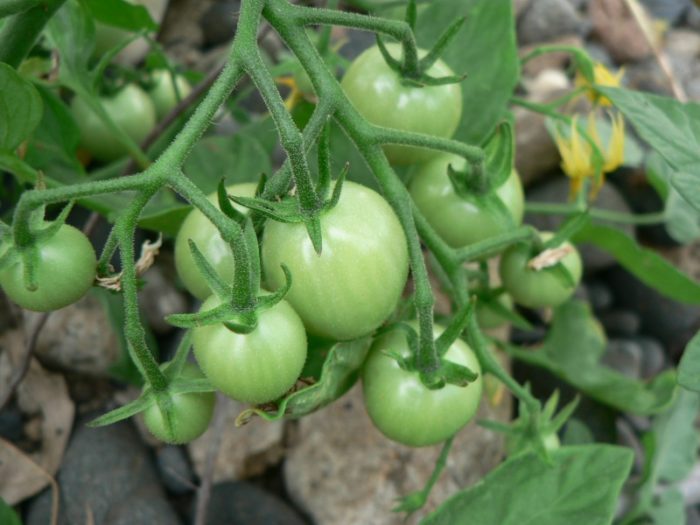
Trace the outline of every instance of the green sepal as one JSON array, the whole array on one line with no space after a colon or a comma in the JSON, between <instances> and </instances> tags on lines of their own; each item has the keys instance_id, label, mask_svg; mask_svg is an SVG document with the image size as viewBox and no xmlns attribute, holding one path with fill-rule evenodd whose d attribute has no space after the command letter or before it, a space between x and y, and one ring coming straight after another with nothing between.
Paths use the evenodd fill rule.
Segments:
<instances>
[{"instance_id":1,"label":"green sepal","mask_svg":"<svg viewBox=\"0 0 700 525\"><path fill-rule=\"evenodd\" d=\"M232 320L244 313L236 310L228 303L223 303L212 309L201 312L181 314L172 314L165 317L167 322L179 328L194 328L203 326L207 326Z\"/></svg>"},{"instance_id":2,"label":"green sepal","mask_svg":"<svg viewBox=\"0 0 700 525\"><path fill-rule=\"evenodd\" d=\"M69 201L62 209L58 216L49 225L37 230L38 231L33 232L35 238L35 242L44 242L53 237L64 224L75 203L74 201Z\"/></svg>"},{"instance_id":3,"label":"green sepal","mask_svg":"<svg viewBox=\"0 0 700 525\"><path fill-rule=\"evenodd\" d=\"M8 267L20 258L20 254L15 248L14 250L11 242L9 242L9 246L7 250L0 257L0 271L1 271ZM3 245L0 243L0 247Z\"/></svg>"},{"instance_id":4,"label":"green sepal","mask_svg":"<svg viewBox=\"0 0 700 525\"><path fill-rule=\"evenodd\" d=\"M416 371L413 358L407 358L401 354L391 350L383 349L379 351L384 355L394 360L402 370L410 372Z\"/></svg>"},{"instance_id":5,"label":"green sepal","mask_svg":"<svg viewBox=\"0 0 700 525\"><path fill-rule=\"evenodd\" d=\"M225 179L222 177L217 187L217 198L220 210L228 217L236 221L241 226L247 217L233 207L226 191Z\"/></svg>"},{"instance_id":6,"label":"green sepal","mask_svg":"<svg viewBox=\"0 0 700 525\"><path fill-rule=\"evenodd\" d=\"M445 29L429 52L421 59L419 61L419 71L422 73L428 71L443 54L448 46L454 39L463 26L466 20L465 15L456 20ZM466 78L466 74L460 78L462 78Z\"/></svg>"},{"instance_id":7,"label":"green sepal","mask_svg":"<svg viewBox=\"0 0 700 525\"><path fill-rule=\"evenodd\" d=\"M324 201L330 188L332 168L330 149L330 120L323 127L318 145L318 182L316 186L316 192Z\"/></svg>"},{"instance_id":8,"label":"green sepal","mask_svg":"<svg viewBox=\"0 0 700 525\"><path fill-rule=\"evenodd\" d=\"M234 333L241 334L247 334L253 332L257 326L258 317L255 309L253 309L234 314L234 318L223 321L222 323L226 328Z\"/></svg>"},{"instance_id":9,"label":"green sepal","mask_svg":"<svg viewBox=\"0 0 700 525\"><path fill-rule=\"evenodd\" d=\"M154 402L151 392L144 392L135 400L125 405L96 418L87 423L87 426L92 427L99 427L109 425L129 418L149 408Z\"/></svg>"},{"instance_id":10,"label":"green sepal","mask_svg":"<svg viewBox=\"0 0 700 525\"><path fill-rule=\"evenodd\" d=\"M500 123L490 135L484 144L483 148L485 157L484 160L485 171L488 178L487 186L494 189L500 187L508 178L513 170L515 151L515 140L512 122L507 120Z\"/></svg>"},{"instance_id":11,"label":"green sepal","mask_svg":"<svg viewBox=\"0 0 700 525\"><path fill-rule=\"evenodd\" d=\"M250 277L250 282L253 290L260 285L261 279L261 273L260 252L257 235L251 218L246 216L243 229L243 238L248 250Z\"/></svg>"},{"instance_id":12,"label":"green sepal","mask_svg":"<svg viewBox=\"0 0 700 525\"><path fill-rule=\"evenodd\" d=\"M577 283L571 274L566 266L560 262L550 267L543 269L551 272L551 274L555 276L565 288L572 288L576 287Z\"/></svg>"},{"instance_id":13,"label":"green sepal","mask_svg":"<svg viewBox=\"0 0 700 525\"><path fill-rule=\"evenodd\" d=\"M288 394L273 405L262 407L252 407L240 413L236 420L236 426L240 426L248 422L252 417L257 415L268 421L276 421L285 417L298 418L315 411L331 403L346 393L357 381L361 367L369 350L371 340L370 336L351 341L337 343L330 350L323 364L320 376L317 382Z\"/></svg>"},{"instance_id":14,"label":"green sepal","mask_svg":"<svg viewBox=\"0 0 700 525\"><path fill-rule=\"evenodd\" d=\"M171 379L180 376L181 372L185 365L192 343L192 330L186 330L183 335L179 343L174 356L169 362L162 366L162 370L167 379Z\"/></svg>"},{"instance_id":15,"label":"green sepal","mask_svg":"<svg viewBox=\"0 0 700 525\"><path fill-rule=\"evenodd\" d=\"M297 201L289 196L279 201L272 201L264 199L229 195L229 199L242 206L244 206L261 214L268 218L279 222L288 223L300 223L304 221L304 217L300 214Z\"/></svg>"},{"instance_id":16,"label":"green sepal","mask_svg":"<svg viewBox=\"0 0 700 525\"><path fill-rule=\"evenodd\" d=\"M168 392L173 395L177 394L196 393L207 393L217 391L215 389L207 378L188 379L176 378L168 386Z\"/></svg>"},{"instance_id":17,"label":"green sepal","mask_svg":"<svg viewBox=\"0 0 700 525\"><path fill-rule=\"evenodd\" d=\"M285 277L285 284L273 293L259 296L258 299L258 309L265 309L270 308L282 301L292 287L292 276L290 271L284 263L280 265Z\"/></svg>"},{"instance_id":18,"label":"green sepal","mask_svg":"<svg viewBox=\"0 0 700 525\"><path fill-rule=\"evenodd\" d=\"M480 375L465 366L455 363L446 359L442 358L439 370L436 375L440 378L440 382L433 383L432 385L423 384L430 389L436 389L443 388L446 384L450 384L462 387L466 386L477 379Z\"/></svg>"},{"instance_id":19,"label":"green sepal","mask_svg":"<svg viewBox=\"0 0 700 525\"><path fill-rule=\"evenodd\" d=\"M230 289L223 281L200 250L192 239L187 240L189 248L197 269L204 278L207 284L214 293L222 299L230 295Z\"/></svg>"},{"instance_id":20,"label":"green sepal","mask_svg":"<svg viewBox=\"0 0 700 525\"><path fill-rule=\"evenodd\" d=\"M376 36L376 42L377 46L385 61L389 67L403 77L402 73L403 67L401 62L392 57L387 48L381 35L377 33Z\"/></svg>"},{"instance_id":21,"label":"green sepal","mask_svg":"<svg viewBox=\"0 0 700 525\"><path fill-rule=\"evenodd\" d=\"M304 222L309 238L311 241L315 251L319 256L322 252L322 234L321 229L320 218L315 213L313 216L305 219Z\"/></svg>"},{"instance_id":22,"label":"green sepal","mask_svg":"<svg viewBox=\"0 0 700 525\"><path fill-rule=\"evenodd\" d=\"M328 211L334 208L338 204L342 191L342 189L348 173L349 173L349 162L346 162L343 168L338 176L330 199L324 203L323 208L324 211Z\"/></svg>"},{"instance_id":23,"label":"green sepal","mask_svg":"<svg viewBox=\"0 0 700 525\"><path fill-rule=\"evenodd\" d=\"M470 301L464 303L459 309L443 333L439 336L435 342L436 350L439 356L442 358L450 347L460 336L465 329L469 320L469 316L474 314L473 307L474 309L473 303Z\"/></svg>"}]
</instances>

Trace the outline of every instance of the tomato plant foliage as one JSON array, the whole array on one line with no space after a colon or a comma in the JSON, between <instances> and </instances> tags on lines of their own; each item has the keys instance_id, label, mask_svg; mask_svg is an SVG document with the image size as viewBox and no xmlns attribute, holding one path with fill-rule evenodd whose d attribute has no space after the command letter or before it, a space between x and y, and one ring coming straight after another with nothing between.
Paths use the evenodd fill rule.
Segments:
<instances>
[{"instance_id":1,"label":"tomato plant foliage","mask_svg":"<svg viewBox=\"0 0 700 525\"><path fill-rule=\"evenodd\" d=\"M124 64L122 48L160 28L144 7L122 0L17 0L0 10L0 167L4 182L0 212L0 288L9 299L25 309L48 312L75 303L94 285L125 351L114 375L143 385L140 397L92 422L101 426L142 413L148 429L163 442L183 443L198 437L210 424L215 390L248 404L236 422L302 417L339 399L360 380L368 415L380 433L404 446L445 445L425 488L400 500L399 511L418 511L445 467L454 434L473 422L482 403L498 403L506 391L515 398L519 415L511 422L477 421L488 430L502 432L513 454L473 486L461 489L423 519L425 524L609 524L617 516L624 523L666 523L683 515L682 483L697 457L698 434L692 424L700 406L700 340L696 334L678 364L642 381L604 365L608 339L590 306L573 297L585 271L577 246L589 244L605 251L644 284L676 302L700 305L700 283L612 224L664 222L676 242L687 243L699 238L700 105L603 85L600 66L578 48L544 46L519 59L511 0L435 0L398 6L363 0L351 11L312 7L286 0L242 0L231 51L216 80L177 65L156 43L135 67ZM616 415L633 414L650 418L641 431L643 475L627 485L626 505L616 505L633 462L632 449L597 443L574 400L559 410L557 393L544 402L511 375L499 358L500 350L529 367L545 370L579 394ZM514 164L515 132L512 104L543 114L569 131L551 128L572 184L570 202L527 203ZM575 124L582 115L575 104L547 105L516 96L522 66L533 57L555 51L570 53L580 88L565 97L610 101L613 122L605 134ZM171 251L181 283L203 306L166 317L184 332L174 356L162 364L140 309L148 267ZM645 162L649 181L665 204L661 215L623 214L598 207L594 197L607 172L623 162L630 167ZM329 26L348 26L378 34L377 42L349 62ZM654 153L625 159L620 114ZM561 227L548 236L521 222L528 212L567 216ZM261 24L269 24L288 52L270 57L257 40ZM97 223L110 226L109 236L86 235L71 225L81 217L71 206L94 213L85 230ZM514 344L492 329L510 323L529 333L532 344ZM137 239L162 235L165 243L146 244L139 254ZM12 511L0 501L0 514L13 521ZM195 89L191 103L177 103ZM191 351L199 366L186 362Z\"/></svg>"}]
</instances>

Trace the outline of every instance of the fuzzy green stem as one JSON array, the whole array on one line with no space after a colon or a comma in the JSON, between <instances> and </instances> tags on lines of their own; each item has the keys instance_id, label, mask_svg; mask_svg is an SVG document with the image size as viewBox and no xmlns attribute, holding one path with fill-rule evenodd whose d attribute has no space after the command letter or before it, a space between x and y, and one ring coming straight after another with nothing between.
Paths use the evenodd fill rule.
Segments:
<instances>
[{"instance_id":1,"label":"fuzzy green stem","mask_svg":"<svg viewBox=\"0 0 700 525\"><path fill-rule=\"evenodd\" d=\"M27 10L17 13L6 20L0 32L0 61L8 64L13 67L17 68L31 50L47 22L66 0L43 0Z\"/></svg>"},{"instance_id":2,"label":"fuzzy green stem","mask_svg":"<svg viewBox=\"0 0 700 525\"><path fill-rule=\"evenodd\" d=\"M588 208L588 214L593 219L604 221L614 222L622 224L645 225L661 224L665 222L666 217L664 212L658 212L639 214L632 214L597 208ZM586 211L585 207L575 204L565 204L534 202L528 202L526 205L526 211L530 213L558 215L574 215Z\"/></svg>"},{"instance_id":3,"label":"fuzzy green stem","mask_svg":"<svg viewBox=\"0 0 700 525\"><path fill-rule=\"evenodd\" d=\"M486 256L492 255L517 242L534 238L537 234L535 229L530 226L522 226L514 230L488 238L456 251L457 258L461 261L465 262L478 260Z\"/></svg>"}]
</instances>

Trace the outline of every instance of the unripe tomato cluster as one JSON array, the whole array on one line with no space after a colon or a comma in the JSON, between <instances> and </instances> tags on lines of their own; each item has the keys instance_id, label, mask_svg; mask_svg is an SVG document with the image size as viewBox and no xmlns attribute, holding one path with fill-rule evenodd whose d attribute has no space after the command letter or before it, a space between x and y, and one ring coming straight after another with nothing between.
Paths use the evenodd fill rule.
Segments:
<instances>
[{"instance_id":1,"label":"unripe tomato cluster","mask_svg":"<svg viewBox=\"0 0 700 525\"><path fill-rule=\"evenodd\" d=\"M259 405L278 400L296 384L307 357L307 334L331 341L346 341L370 335L387 322L396 308L409 276L409 259L405 232L393 209L378 192L353 182L344 183L338 204L320 214L322 252L316 253L304 224L266 220L261 239L262 288L272 292L286 285L284 265L292 275L291 288L283 301L256 312L257 324L252 331L241 333L221 323L193 328L193 351L200 368L188 364L182 371L182 379L197 379L204 374L215 388L236 400ZM397 326L384 331L373 342L361 374L367 411L377 428L391 439L410 446L426 446L446 440L472 419L478 408L483 386L480 364L473 350L461 338L453 342L442 358L477 372L478 378L466 386L425 387L417 371L404 369L395 358L412 359L405 328ZM524 202L522 186L515 170L493 193L503 206L493 212L480 198L455 191L447 169L465 170L465 159L414 146L388 145L384 150L391 164L411 166L410 196L433 229L449 246L459 249L503 233L523 222ZM451 137L461 121L462 92L459 84L418 87L404 82L374 47L359 56L349 68L341 84L352 106L374 125L447 138ZM0 271L0 284L10 298L25 308L45 311L63 307L82 296L95 280L95 254L86 236L65 224L54 236L36 245L36 292L24 287L25 259L20 257ZM193 242L223 282L232 284L235 270L232 250L201 211L193 210L183 223L175 241L175 263L181 281L191 294L203 301L203 312L221 305L222 298L212 294L193 257L189 243ZM513 245L501 255L500 272L505 292L494 299L508 310L516 303L531 308L555 306L565 301L575 289L551 267L532 268L532 242ZM113 97L101 100L106 113L136 142L143 140L158 119L177 103L169 74L155 74L151 98L136 85L128 85ZM189 392L162 397L146 409L145 422L153 434L164 441L179 443L193 439L205 431L212 414L213 394ZM110 161L127 154L123 146L84 101L76 97L72 109L82 133L82 144L100 161ZM581 261L575 249L567 243L559 264L576 284L581 276ZM482 307L477 311L478 322L487 329L503 321L492 308ZM229 195L253 197L254 183L228 186ZM447 65L439 60L426 72L435 77L454 75ZM178 83L181 97L187 94L189 86ZM389 51L398 57L400 48L389 46ZM435 325L435 339L445 330ZM209 201L218 206L216 194Z\"/></svg>"}]
</instances>

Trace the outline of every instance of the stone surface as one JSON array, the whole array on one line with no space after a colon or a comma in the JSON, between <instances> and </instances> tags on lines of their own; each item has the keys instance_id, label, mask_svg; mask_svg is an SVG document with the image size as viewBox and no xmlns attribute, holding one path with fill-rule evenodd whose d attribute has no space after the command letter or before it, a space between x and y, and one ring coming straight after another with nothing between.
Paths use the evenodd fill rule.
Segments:
<instances>
[{"instance_id":1,"label":"stone surface","mask_svg":"<svg viewBox=\"0 0 700 525\"><path fill-rule=\"evenodd\" d=\"M17 441L22 437L23 431L23 420L22 415L18 408L13 406L9 406L0 411L0 438L13 442L13 441Z\"/></svg>"},{"instance_id":2,"label":"stone surface","mask_svg":"<svg viewBox=\"0 0 700 525\"><path fill-rule=\"evenodd\" d=\"M536 0L522 13L517 25L517 36L520 44L533 44L541 42L548 42L565 35L575 34L582 35L586 33L588 25L568 0Z\"/></svg>"},{"instance_id":3,"label":"stone surface","mask_svg":"<svg viewBox=\"0 0 700 525\"><path fill-rule=\"evenodd\" d=\"M616 309L598 314L598 318L605 329L606 333L611 336L618 336L627 337L635 335L639 330L641 323L639 316L633 311L620 309Z\"/></svg>"},{"instance_id":4,"label":"stone surface","mask_svg":"<svg viewBox=\"0 0 700 525\"><path fill-rule=\"evenodd\" d=\"M216 410L224 410L224 426L227 430L223 433L213 477L214 482L243 479L260 474L269 466L278 462L283 454L282 442L284 430L283 422L267 422L255 417L247 424L241 427L235 427L235 419L247 406L220 395L216 402L223 406ZM194 468L200 478L203 473L210 442L213 436L214 425L212 424L202 436L188 445Z\"/></svg>"},{"instance_id":5,"label":"stone surface","mask_svg":"<svg viewBox=\"0 0 700 525\"><path fill-rule=\"evenodd\" d=\"M637 379L641 378L642 372L642 348L633 341L625 339L609 339L606 350L601 359L602 363L626 376Z\"/></svg>"},{"instance_id":6,"label":"stone surface","mask_svg":"<svg viewBox=\"0 0 700 525\"><path fill-rule=\"evenodd\" d=\"M664 20L671 25L677 25L682 19L689 7L689 3L688 0L641 0L641 2L647 9L651 15L655 18Z\"/></svg>"},{"instance_id":7,"label":"stone surface","mask_svg":"<svg viewBox=\"0 0 700 525\"><path fill-rule=\"evenodd\" d=\"M516 122L516 151L515 166L524 184L528 185L559 167L560 159L558 151L545 126L545 117L539 114L517 106L514 110Z\"/></svg>"},{"instance_id":8,"label":"stone surface","mask_svg":"<svg viewBox=\"0 0 700 525\"><path fill-rule=\"evenodd\" d=\"M196 487L194 473L187 456L186 451L183 447L178 446L166 445L157 450L156 455L156 464L160 478L167 490L175 494L185 494L193 491Z\"/></svg>"},{"instance_id":9,"label":"stone surface","mask_svg":"<svg viewBox=\"0 0 700 525\"><path fill-rule=\"evenodd\" d=\"M664 369L668 363L663 347L659 341L650 337L638 336L633 339L641 348L642 352L642 364L641 373L643 379L649 379L654 377Z\"/></svg>"},{"instance_id":10,"label":"stone surface","mask_svg":"<svg viewBox=\"0 0 700 525\"><path fill-rule=\"evenodd\" d=\"M306 523L293 508L277 497L247 482L228 482L215 485L212 489L207 515L206 525L302 525Z\"/></svg>"},{"instance_id":11,"label":"stone surface","mask_svg":"<svg viewBox=\"0 0 700 525\"><path fill-rule=\"evenodd\" d=\"M592 0L589 5L588 13L592 23L594 34L607 49L615 61L619 63L638 61L651 55L652 51L632 14L629 10L624 0Z\"/></svg>"},{"instance_id":12,"label":"stone surface","mask_svg":"<svg viewBox=\"0 0 700 525\"><path fill-rule=\"evenodd\" d=\"M298 439L290 445L284 470L287 489L293 501L311 517L316 525L347 525L366 524L381 525L405 523L402 516L391 512L397 498L422 488L430 475L441 449L440 445L416 449L403 446L388 440L375 429L365 410L360 386L356 385L348 394L330 406L299 421L297 430ZM499 462L503 453L502 437L472 423L457 434L446 468L433 490L425 509L410 518L406 523L417 523L418 519L456 491L478 481ZM493 407L485 397L475 420L484 419L507 420L510 414L509 397L502 395L498 406Z\"/></svg>"},{"instance_id":13,"label":"stone surface","mask_svg":"<svg viewBox=\"0 0 700 525\"><path fill-rule=\"evenodd\" d=\"M696 306L683 304L666 298L640 281L620 267L615 267L607 271L604 275L615 296L617 304L621 307L633 309L639 314L642 323L641 333L657 338L661 343L671 358L679 356L687 343L700 327L700 307Z\"/></svg>"},{"instance_id":14,"label":"stone surface","mask_svg":"<svg viewBox=\"0 0 700 525\"><path fill-rule=\"evenodd\" d=\"M677 29L667 33L664 49L675 77L680 84L690 100L700 100L700 35L697 30L681 29Z\"/></svg>"},{"instance_id":15,"label":"stone surface","mask_svg":"<svg viewBox=\"0 0 700 525\"><path fill-rule=\"evenodd\" d=\"M103 525L132 525L144 523L151 525L175 525L181 522L166 500L147 450L128 421L101 428L87 428L85 420L78 424L65 455L57 479L60 489L60 510L59 525L93 523ZM50 493L46 491L30 505L26 521L26 525L44 525L48 523L51 506Z\"/></svg>"},{"instance_id":16,"label":"stone surface","mask_svg":"<svg viewBox=\"0 0 700 525\"><path fill-rule=\"evenodd\" d=\"M49 317L39 336L35 353L39 360L49 366L67 371L97 376L106 376L110 366L119 359L121 352L119 340L99 300L91 292L72 305L53 312ZM34 324L43 314L25 311L24 316L26 333L29 334Z\"/></svg>"},{"instance_id":17,"label":"stone surface","mask_svg":"<svg viewBox=\"0 0 700 525\"><path fill-rule=\"evenodd\" d=\"M203 34L203 38L205 46L215 46L229 42L234 37L236 26L236 15L240 9L240 0L226 0L221 2L217 2L211 5L201 16L199 21Z\"/></svg>"},{"instance_id":18,"label":"stone surface","mask_svg":"<svg viewBox=\"0 0 700 525\"><path fill-rule=\"evenodd\" d=\"M168 276L157 266L152 266L143 276L145 285L139 294L140 307L145 319L155 333L163 335L172 332L174 327L165 321L166 315L185 312L188 306L184 295L174 287L175 275Z\"/></svg>"},{"instance_id":19,"label":"stone surface","mask_svg":"<svg viewBox=\"0 0 700 525\"><path fill-rule=\"evenodd\" d=\"M535 202L560 203L567 202L569 189L569 182L567 177L562 174L556 178L531 189L528 193L528 200ZM615 259L609 254L590 245L583 244L579 247L584 263L584 272L591 273L615 264ZM630 208L615 187L610 184L606 184L601 188L594 205L601 209L610 210L625 213L630 213ZM562 215L526 214L525 222L545 231L555 231L564 219ZM614 225L630 236L634 236L634 227L630 225Z\"/></svg>"},{"instance_id":20,"label":"stone surface","mask_svg":"<svg viewBox=\"0 0 700 525\"><path fill-rule=\"evenodd\" d=\"M594 280L585 283L588 291L588 295L591 306L596 312L601 312L607 310L613 303L613 296L608 286L600 280Z\"/></svg>"}]
</instances>

